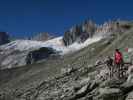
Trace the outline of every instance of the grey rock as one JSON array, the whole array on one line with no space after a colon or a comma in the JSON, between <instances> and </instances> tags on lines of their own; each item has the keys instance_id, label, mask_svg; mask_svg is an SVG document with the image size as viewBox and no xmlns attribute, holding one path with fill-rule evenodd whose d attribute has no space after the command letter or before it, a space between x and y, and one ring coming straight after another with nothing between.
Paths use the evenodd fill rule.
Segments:
<instances>
[{"instance_id":1,"label":"grey rock","mask_svg":"<svg viewBox=\"0 0 133 100\"><path fill-rule=\"evenodd\" d=\"M118 100L120 98L118 97L122 95L122 91L120 89L116 88L111 88L105 87L107 88L100 88L99 91L100 95L99 93L99 98L103 99L104 100Z\"/></svg>"},{"instance_id":2,"label":"grey rock","mask_svg":"<svg viewBox=\"0 0 133 100\"><path fill-rule=\"evenodd\" d=\"M80 87L82 88L78 90L75 94L76 95L73 95L67 99L71 100L75 100L80 98L84 96L88 93L89 93L90 89L89 88L90 84L88 84L86 85L82 87Z\"/></svg>"},{"instance_id":3,"label":"grey rock","mask_svg":"<svg viewBox=\"0 0 133 100\"><path fill-rule=\"evenodd\" d=\"M125 100L133 100L133 91L129 93L128 94Z\"/></svg>"},{"instance_id":4,"label":"grey rock","mask_svg":"<svg viewBox=\"0 0 133 100\"><path fill-rule=\"evenodd\" d=\"M85 93L89 88L89 85L86 85L82 87L76 94L77 95L81 95Z\"/></svg>"},{"instance_id":5,"label":"grey rock","mask_svg":"<svg viewBox=\"0 0 133 100\"><path fill-rule=\"evenodd\" d=\"M83 79L80 81L80 84L83 85L88 83L92 80L88 77Z\"/></svg>"},{"instance_id":6,"label":"grey rock","mask_svg":"<svg viewBox=\"0 0 133 100\"><path fill-rule=\"evenodd\" d=\"M122 84L121 83L120 87L124 94L126 94L132 91L133 89L133 83L131 82L126 82Z\"/></svg>"},{"instance_id":7,"label":"grey rock","mask_svg":"<svg viewBox=\"0 0 133 100\"><path fill-rule=\"evenodd\" d=\"M106 87L104 88L100 88L99 91L101 95L107 95L114 94L118 94L122 91L120 89L114 88L110 88Z\"/></svg>"}]
</instances>

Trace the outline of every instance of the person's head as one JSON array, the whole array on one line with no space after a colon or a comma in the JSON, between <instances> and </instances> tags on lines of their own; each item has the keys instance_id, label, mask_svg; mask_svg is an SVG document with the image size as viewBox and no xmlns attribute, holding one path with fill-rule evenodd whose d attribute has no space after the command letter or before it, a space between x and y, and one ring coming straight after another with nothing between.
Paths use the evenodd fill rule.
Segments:
<instances>
[{"instance_id":1,"label":"person's head","mask_svg":"<svg viewBox=\"0 0 133 100\"><path fill-rule=\"evenodd\" d=\"M116 52L119 52L119 49L115 49Z\"/></svg>"}]
</instances>

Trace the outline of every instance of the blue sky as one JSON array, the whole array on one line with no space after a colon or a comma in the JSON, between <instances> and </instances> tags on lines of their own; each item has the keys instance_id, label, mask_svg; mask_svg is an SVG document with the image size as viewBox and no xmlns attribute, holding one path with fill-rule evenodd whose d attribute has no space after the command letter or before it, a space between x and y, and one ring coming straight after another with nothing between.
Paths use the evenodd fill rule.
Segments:
<instances>
[{"instance_id":1,"label":"blue sky","mask_svg":"<svg viewBox=\"0 0 133 100\"><path fill-rule=\"evenodd\" d=\"M0 31L5 31L16 37L24 37L32 35L33 33L44 32L57 33L55 34L61 35L63 34L65 30L69 29L72 25L78 24L88 18L92 19L97 23L104 23L102 22L107 21L110 19L116 19L118 18L123 19L127 19L132 20L133 16L133 1L131 0L0 0Z\"/></svg>"}]
</instances>

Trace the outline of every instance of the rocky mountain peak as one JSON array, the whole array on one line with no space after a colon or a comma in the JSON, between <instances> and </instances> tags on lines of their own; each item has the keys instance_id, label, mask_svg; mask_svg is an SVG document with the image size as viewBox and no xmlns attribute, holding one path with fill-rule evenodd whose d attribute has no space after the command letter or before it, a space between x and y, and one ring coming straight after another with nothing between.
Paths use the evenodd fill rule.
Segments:
<instances>
[{"instance_id":1,"label":"rocky mountain peak","mask_svg":"<svg viewBox=\"0 0 133 100\"><path fill-rule=\"evenodd\" d=\"M72 44L73 43L77 41L78 42L84 42L88 37L92 37L95 31L96 27L95 23L94 22L90 20L86 20L83 24L79 25L76 25L71 28L69 29L71 30L66 31L64 34L63 40L65 45L67 45L67 46Z\"/></svg>"},{"instance_id":2,"label":"rocky mountain peak","mask_svg":"<svg viewBox=\"0 0 133 100\"><path fill-rule=\"evenodd\" d=\"M86 33L91 33L89 32L94 33L95 32L96 26L95 22L94 22L91 20L86 20L82 25L82 31Z\"/></svg>"},{"instance_id":3,"label":"rocky mountain peak","mask_svg":"<svg viewBox=\"0 0 133 100\"><path fill-rule=\"evenodd\" d=\"M96 33L103 33L116 32L120 31L120 22L114 21L108 21L110 22L105 22L105 23L97 27Z\"/></svg>"},{"instance_id":4,"label":"rocky mountain peak","mask_svg":"<svg viewBox=\"0 0 133 100\"><path fill-rule=\"evenodd\" d=\"M9 43L10 39L9 41L9 35L5 32L0 32L0 45L2 45L8 43Z\"/></svg>"},{"instance_id":5,"label":"rocky mountain peak","mask_svg":"<svg viewBox=\"0 0 133 100\"><path fill-rule=\"evenodd\" d=\"M73 27L69 29L71 30L66 31L64 35L63 40L66 46L67 44L67 46L70 45L75 42L83 42L89 38L92 38L95 34L99 34L99 33L108 35L108 33L117 33L124 32L130 28L130 25L128 21L124 21L118 20L105 22L104 24L99 25L95 24L95 22L91 20L85 20L82 24L73 26Z\"/></svg>"},{"instance_id":6,"label":"rocky mountain peak","mask_svg":"<svg viewBox=\"0 0 133 100\"><path fill-rule=\"evenodd\" d=\"M33 37L32 40L42 41L46 41L54 38L55 37L46 32L41 32L43 33L40 33Z\"/></svg>"}]
</instances>

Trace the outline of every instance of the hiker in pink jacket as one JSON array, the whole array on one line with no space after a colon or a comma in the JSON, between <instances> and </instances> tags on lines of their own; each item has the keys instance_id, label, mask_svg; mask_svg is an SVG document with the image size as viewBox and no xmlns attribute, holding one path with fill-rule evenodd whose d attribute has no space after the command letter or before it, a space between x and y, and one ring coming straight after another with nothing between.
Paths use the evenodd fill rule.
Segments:
<instances>
[{"instance_id":1,"label":"hiker in pink jacket","mask_svg":"<svg viewBox=\"0 0 133 100\"><path fill-rule=\"evenodd\" d=\"M123 60L122 53L117 49L116 48L115 55L115 64L119 65L120 64L121 64Z\"/></svg>"},{"instance_id":2,"label":"hiker in pink jacket","mask_svg":"<svg viewBox=\"0 0 133 100\"><path fill-rule=\"evenodd\" d=\"M116 49L115 51L115 55L114 62L118 73L117 73L119 78L122 78L123 76L123 70L122 72L123 66L123 58L122 53L118 50L120 49Z\"/></svg>"}]
</instances>

